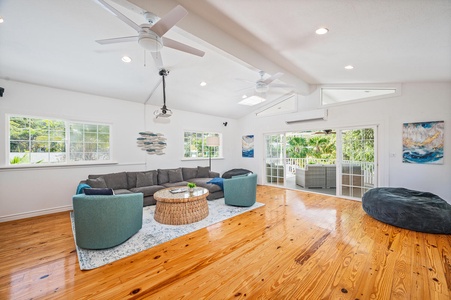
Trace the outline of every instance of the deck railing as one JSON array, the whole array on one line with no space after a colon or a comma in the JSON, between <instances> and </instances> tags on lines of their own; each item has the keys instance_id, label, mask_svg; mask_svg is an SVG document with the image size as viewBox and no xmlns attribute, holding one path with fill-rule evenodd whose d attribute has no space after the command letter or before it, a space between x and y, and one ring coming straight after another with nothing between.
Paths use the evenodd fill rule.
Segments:
<instances>
[{"instance_id":1,"label":"deck railing","mask_svg":"<svg viewBox=\"0 0 451 300\"><path fill-rule=\"evenodd\" d=\"M297 167L301 168L305 168L308 164L318 164L329 165L336 164L336 159L327 159L305 158L287 158L285 161L286 171L286 175L290 176L294 176L296 172ZM357 165L361 167L362 172L365 186L374 186L374 174L375 170L374 163L370 162L350 161L343 161L343 164L348 164Z\"/></svg>"}]
</instances>

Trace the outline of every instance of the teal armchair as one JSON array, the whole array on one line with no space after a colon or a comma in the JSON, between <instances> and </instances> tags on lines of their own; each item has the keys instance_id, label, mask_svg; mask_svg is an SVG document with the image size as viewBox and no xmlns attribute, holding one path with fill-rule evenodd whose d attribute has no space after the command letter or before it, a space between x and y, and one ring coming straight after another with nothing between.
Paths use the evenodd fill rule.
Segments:
<instances>
[{"instance_id":1,"label":"teal armchair","mask_svg":"<svg viewBox=\"0 0 451 300\"><path fill-rule=\"evenodd\" d=\"M236 176L229 179L225 179L223 183L224 194L225 204L235 206L240 206L245 207L252 206L256 201L257 175L258 174L249 174L251 175Z\"/></svg>"},{"instance_id":2,"label":"teal armchair","mask_svg":"<svg viewBox=\"0 0 451 300\"><path fill-rule=\"evenodd\" d=\"M73 196L73 210L75 230L75 239L78 247L89 249L104 249L116 246L124 242L139 231L142 227L143 211L143 193L133 193L131 194L107 195L91 195L79 194Z\"/></svg>"}]
</instances>

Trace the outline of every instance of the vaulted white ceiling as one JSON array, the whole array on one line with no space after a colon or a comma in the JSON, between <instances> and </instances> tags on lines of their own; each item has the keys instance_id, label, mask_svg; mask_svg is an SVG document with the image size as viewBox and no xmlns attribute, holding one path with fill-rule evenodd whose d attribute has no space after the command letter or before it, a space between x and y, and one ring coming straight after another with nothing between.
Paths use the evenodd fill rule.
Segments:
<instances>
[{"instance_id":1,"label":"vaulted white ceiling","mask_svg":"<svg viewBox=\"0 0 451 300\"><path fill-rule=\"evenodd\" d=\"M150 11L162 17L179 3L190 13L165 35L207 52L203 58L165 48L161 52L165 68L171 70L167 79L167 103L170 108L197 112L229 118L238 118L262 106L247 107L238 105L243 93L253 94L252 81L259 79L258 70L265 70L267 77L280 71L285 74L276 82L290 84L292 88L271 88L265 104L274 101L292 89L301 94L309 94L313 85L344 83L391 83L444 81L451 82L451 0L341 0L281 0L277 1L241 0L178 0L105 0L138 24L146 22L141 11ZM0 15L5 20L0 25L0 78L21 81L154 105L162 105L162 90L158 73L158 69L151 56L136 43L99 45L94 40L134 35L135 31L92 0L1 0ZM326 26L330 31L325 35L315 35L315 29ZM120 61L124 54L134 59L127 64ZM354 70L344 70L345 65L354 65ZM208 82L204 88L199 85L201 81Z\"/></svg>"}]
</instances>

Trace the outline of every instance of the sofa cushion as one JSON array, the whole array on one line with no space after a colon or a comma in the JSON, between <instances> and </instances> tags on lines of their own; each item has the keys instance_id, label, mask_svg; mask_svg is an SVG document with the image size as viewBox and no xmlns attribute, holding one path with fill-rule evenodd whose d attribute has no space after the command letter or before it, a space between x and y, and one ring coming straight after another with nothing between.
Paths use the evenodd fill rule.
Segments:
<instances>
[{"instance_id":1,"label":"sofa cushion","mask_svg":"<svg viewBox=\"0 0 451 300\"><path fill-rule=\"evenodd\" d=\"M177 168L179 169L172 170L168 170L169 183L175 183L183 181L183 177L181 168Z\"/></svg>"},{"instance_id":2,"label":"sofa cushion","mask_svg":"<svg viewBox=\"0 0 451 300\"><path fill-rule=\"evenodd\" d=\"M210 178L194 178L190 181L196 184L197 186L202 187L208 189L210 193L218 192L223 190L216 184L206 183L212 179Z\"/></svg>"},{"instance_id":3,"label":"sofa cushion","mask_svg":"<svg viewBox=\"0 0 451 300\"><path fill-rule=\"evenodd\" d=\"M144 194L144 197L152 196L154 193L160 190L165 188L164 186L154 185L150 186L132 188L130 191L135 193L139 193L139 192Z\"/></svg>"},{"instance_id":4,"label":"sofa cushion","mask_svg":"<svg viewBox=\"0 0 451 300\"><path fill-rule=\"evenodd\" d=\"M97 177L99 178L91 179L87 179L86 181L87 185L88 185L92 188L107 188L106 182L105 181L103 177Z\"/></svg>"},{"instance_id":5,"label":"sofa cushion","mask_svg":"<svg viewBox=\"0 0 451 300\"><path fill-rule=\"evenodd\" d=\"M134 193L129 190L125 189L116 189L115 191L114 189L114 194L118 195L123 194L129 194Z\"/></svg>"},{"instance_id":6,"label":"sofa cushion","mask_svg":"<svg viewBox=\"0 0 451 300\"><path fill-rule=\"evenodd\" d=\"M127 177L126 172L118 172L120 173L116 173L106 174L102 176L104 179L107 185L107 187L111 188L115 190L120 189L127 189Z\"/></svg>"},{"instance_id":7,"label":"sofa cushion","mask_svg":"<svg viewBox=\"0 0 451 300\"><path fill-rule=\"evenodd\" d=\"M182 170L183 180L186 181L197 177L197 168L182 168Z\"/></svg>"},{"instance_id":8,"label":"sofa cushion","mask_svg":"<svg viewBox=\"0 0 451 300\"><path fill-rule=\"evenodd\" d=\"M218 185L222 190L223 188L223 186L224 178L216 177L207 182L208 183L214 184Z\"/></svg>"},{"instance_id":9,"label":"sofa cushion","mask_svg":"<svg viewBox=\"0 0 451 300\"><path fill-rule=\"evenodd\" d=\"M209 178L210 174L209 175L210 169L210 167L204 167L198 166L197 169L197 176L195 177L200 178Z\"/></svg>"},{"instance_id":10,"label":"sofa cushion","mask_svg":"<svg viewBox=\"0 0 451 300\"><path fill-rule=\"evenodd\" d=\"M84 194L87 195L114 195L114 193L112 189L110 188L85 188L84 190Z\"/></svg>"},{"instance_id":11,"label":"sofa cushion","mask_svg":"<svg viewBox=\"0 0 451 300\"><path fill-rule=\"evenodd\" d=\"M170 187L186 187L188 183L189 182L184 181L180 181L182 182L170 183L169 182L164 184L162 185L167 188Z\"/></svg>"},{"instance_id":12,"label":"sofa cushion","mask_svg":"<svg viewBox=\"0 0 451 300\"><path fill-rule=\"evenodd\" d=\"M137 178L137 174L143 172L126 172L127 178L127 187L128 189L136 187Z\"/></svg>"},{"instance_id":13,"label":"sofa cushion","mask_svg":"<svg viewBox=\"0 0 451 300\"><path fill-rule=\"evenodd\" d=\"M142 187L151 186L155 185L154 178L154 174L150 172L142 172L137 174L137 178L135 187L137 188Z\"/></svg>"}]
</instances>

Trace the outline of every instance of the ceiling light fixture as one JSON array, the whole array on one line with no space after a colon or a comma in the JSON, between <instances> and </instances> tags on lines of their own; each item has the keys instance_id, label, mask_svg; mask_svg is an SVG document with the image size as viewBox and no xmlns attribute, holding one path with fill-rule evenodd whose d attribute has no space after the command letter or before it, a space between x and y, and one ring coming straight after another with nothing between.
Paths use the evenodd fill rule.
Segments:
<instances>
[{"instance_id":1,"label":"ceiling light fixture","mask_svg":"<svg viewBox=\"0 0 451 300\"><path fill-rule=\"evenodd\" d=\"M131 58L127 56L123 56L122 59L123 62L128 63L132 61L132 59Z\"/></svg>"},{"instance_id":2,"label":"ceiling light fixture","mask_svg":"<svg viewBox=\"0 0 451 300\"><path fill-rule=\"evenodd\" d=\"M348 65L344 67L345 69L350 70L354 68L352 65Z\"/></svg>"},{"instance_id":3,"label":"ceiling light fixture","mask_svg":"<svg viewBox=\"0 0 451 300\"><path fill-rule=\"evenodd\" d=\"M204 81L203 80L200 84L201 87L202 85L202 87L207 85L208 84Z\"/></svg>"},{"instance_id":4,"label":"ceiling light fixture","mask_svg":"<svg viewBox=\"0 0 451 300\"><path fill-rule=\"evenodd\" d=\"M3 17L0 17L0 23L3 23L4 21Z\"/></svg>"},{"instance_id":5,"label":"ceiling light fixture","mask_svg":"<svg viewBox=\"0 0 451 300\"><path fill-rule=\"evenodd\" d=\"M246 97L248 96L244 94L242 97L242 99L248 98Z\"/></svg>"},{"instance_id":6,"label":"ceiling light fixture","mask_svg":"<svg viewBox=\"0 0 451 300\"><path fill-rule=\"evenodd\" d=\"M320 28L315 31L317 33L315 34L322 35L328 33L329 30L326 28Z\"/></svg>"}]
</instances>

